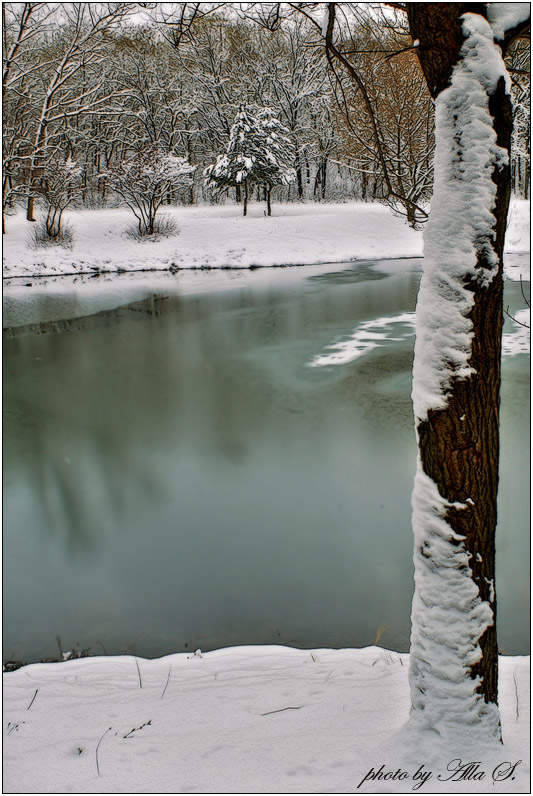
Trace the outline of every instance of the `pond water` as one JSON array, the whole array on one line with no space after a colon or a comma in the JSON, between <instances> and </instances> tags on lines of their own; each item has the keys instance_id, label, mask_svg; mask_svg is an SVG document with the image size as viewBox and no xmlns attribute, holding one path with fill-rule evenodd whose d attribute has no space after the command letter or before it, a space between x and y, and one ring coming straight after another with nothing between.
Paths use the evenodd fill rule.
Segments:
<instances>
[{"instance_id":1,"label":"pond water","mask_svg":"<svg viewBox=\"0 0 533 796\"><path fill-rule=\"evenodd\" d=\"M419 279L420 260L262 271L115 279L101 289L95 280L84 288L64 281L5 288L6 321L18 326L4 340L4 657L31 661L58 654L57 636L65 650L76 646L110 654L130 651L148 657L199 647L205 650L233 644L280 643L303 647L381 645L401 651L408 649L412 572L410 501L416 454L410 398L414 310ZM510 654L528 652L529 357L524 353L523 328L506 319L507 351L503 367L501 484L498 541L499 643ZM518 282L508 282L506 300L512 314L525 306Z\"/></svg>"}]
</instances>

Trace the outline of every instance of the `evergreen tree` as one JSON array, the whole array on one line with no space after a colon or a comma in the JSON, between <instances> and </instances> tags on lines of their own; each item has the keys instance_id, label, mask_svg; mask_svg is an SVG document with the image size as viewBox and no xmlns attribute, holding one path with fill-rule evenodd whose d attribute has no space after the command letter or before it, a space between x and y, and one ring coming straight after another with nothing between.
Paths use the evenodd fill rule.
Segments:
<instances>
[{"instance_id":1,"label":"evergreen tree","mask_svg":"<svg viewBox=\"0 0 533 796\"><path fill-rule=\"evenodd\" d=\"M266 186L267 214L271 216L271 192L273 187L277 185L287 185L295 181L296 172L293 166L295 159L295 149L289 137L289 132L274 114L273 110L267 107L260 109L257 115L257 126L263 142L262 159L257 163L258 181Z\"/></svg>"},{"instance_id":2,"label":"evergreen tree","mask_svg":"<svg viewBox=\"0 0 533 796\"><path fill-rule=\"evenodd\" d=\"M226 152L218 156L216 162L205 169L206 185L219 191L232 187L243 187L243 215L247 215L247 208L250 185L264 185L267 196L268 215L271 215L271 190L276 185L287 185L295 179L295 172L290 164L294 161L294 149L288 137L288 131L275 116L274 112L269 108L260 108L255 114L242 104L231 129Z\"/></svg>"}]
</instances>

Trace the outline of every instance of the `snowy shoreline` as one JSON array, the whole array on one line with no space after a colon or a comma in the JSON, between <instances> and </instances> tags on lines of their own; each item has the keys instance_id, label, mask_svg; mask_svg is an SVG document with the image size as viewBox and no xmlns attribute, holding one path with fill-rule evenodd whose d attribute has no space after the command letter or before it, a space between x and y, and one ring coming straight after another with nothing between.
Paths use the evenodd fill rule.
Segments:
<instances>
[{"instance_id":1,"label":"snowy shoreline","mask_svg":"<svg viewBox=\"0 0 533 796\"><path fill-rule=\"evenodd\" d=\"M410 704L407 676L409 656L380 648L303 650L278 646L232 647L205 653L181 653L150 660L130 656L94 657L53 664L32 664L4 676L4 785L7 792L319 793L334 792L518 793L528 791L529 657L500 657L500 702L505 744L497 750L471 750L446 748L434 751L410 745L404 731ZM467 759L478 761L482 779L450 781L450 762ZM408 775L392 782L370 777L358 788L372 768L376 774L383 764L382 774L400 769ZM520 762L512 776L492 783L496 765ZM433 774L420 788L413 778L420 766Z\"/></svg>"},{"instance_id":2,"label":"snowy shoreline","mask_svg":"<svg viewBox=\"0 0 533 796\"><path fill-rule=\"evenodd\" d=\"M21 211L7 219L3 244L4 278L137 272L231 269L242 270L276 266L310 265L396 258L423 257L422 231L415 231L383 205L354 202L343 204L274 204L272 217L267 217L262 204L251 205L248 217L242 217L240 207L235 205L168 207L162 211L178 224L180 234L139 241L130 237L123 231L131 222L131 214L125 209L85 210L65 212L66 220L73 228L74 241L71 249L58 246L34 249L27 245L32 226ZM529 201L514 199L511 206L506 251L511 254L529 251Z\"/></svg>"},{"instance_id":3,"label":"snowy shoreline","mask_svg":"<svg viewBox=\"0 0 533 796\"><path fill-rule=\"evenodd\" d=\"M288 264L280 263L269 265L231 265L211 266L205 265L185 267L186 266L163 268L155 266L148 268L137 268L129 270L122 270L98 269L98 271L74 271L58 273L52 271L35 274L32 278L43 279L61 276L68 277L80 277L121 276L125 274L165 274L174 275L184 272L200 272L243 271L250 272L266 269L287 269L310 268L314 266L321 266L334 267L347 264L345 260L337 260L324 263L292 263ZM31 278L26 274L16 274L3 277L4 282L9 283L20 280ZM423 259L422 254L410 257L387 257L387 260L395 260L402 261L408 259ZM375 261L368 258L359 260L351 259L348 264L356 264L360 262L380 262L381 258Z\"/></svg>"}]
</instances>

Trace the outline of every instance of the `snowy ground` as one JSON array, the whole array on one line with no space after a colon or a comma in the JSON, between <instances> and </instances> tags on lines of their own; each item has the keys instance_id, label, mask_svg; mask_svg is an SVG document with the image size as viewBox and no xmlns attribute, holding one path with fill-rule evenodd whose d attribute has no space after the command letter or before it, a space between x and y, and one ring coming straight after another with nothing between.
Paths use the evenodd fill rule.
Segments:
<instances>
[{"instance_id":1,"label":"snowy ground","mask_svg":"<svg viewBox=\"0 0 533 796\"><path fill-rule=\"evenodd\" d=\"M4 792L302 793L404 793L515 793L528 792L529 657L500 657L500 682L504 745L495 750L440 749L411 746L401 732L409 711L408 656L377 648L308 651L279 647L238 647L202 654L178 654L151 661L129 657L90 658L55 664L31 665L4 676ZM383 772L407 772L403 779L369 780L358 786L371 769L377 772L383 764ZM459 780L457 758L464 764L479 761L476 779ZM506 769L520 761L515 770L504 780ZM433 773L419 788L422 773Z\"/></svg>"},{"instance_id":2,"label":"snowy ground","mask_svg":"<svg viewBox=\"0 0 533 796\"><path fill-rule=\"evenodd\" d=\"M64 214L74 234L72 248L54 247L32 249L28 245L32 224L26 221L22 212L8 218L4 238L4 277L151 269L224 267L243 268L254 266L313 264L393 257L422 257L422 232L414 231L385 207L377 204L349 203L345 204L298 204L274 205L272 217L265 217L263 204L251 205L248 217L243 218L241 207L234 205L165 208L163 212L176 221L180 233L155 240L135 240L124 232L134 217L125 209L84 210ZM529 202L515 200L511 208L507 252L529 251Z\"/></svg>"}]
</instances>

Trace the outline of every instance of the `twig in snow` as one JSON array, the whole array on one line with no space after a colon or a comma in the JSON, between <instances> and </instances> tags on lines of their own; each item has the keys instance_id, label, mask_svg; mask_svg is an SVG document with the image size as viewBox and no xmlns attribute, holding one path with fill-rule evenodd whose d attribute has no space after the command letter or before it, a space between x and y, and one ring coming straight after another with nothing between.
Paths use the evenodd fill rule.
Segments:
<instances>
[{"instance_id":1,"label":"twig in snow","mask_svg":"<svg viewBox=\"0 0 533 796\"><path fill-rule=\"evenodd\" d=\"M261 714L263 716L286 711L289 710L297 710L301 708L303 706L294 707L290 706L282 709L275 710L271 711Z\"/></svg>"},{"instance_id":2,"label":"twig in snow","mask_svg":"<svg viewBox=\"0 0 533 796\"><path fill-rule=\"evenodd\" d=\"M31 707L37 695L39 689L36 689L32 699L29 705L28 705L27 709L28 711Z\"/></svg>"},{"instance_id":3,"label":"twig in snow","mask_svg":"<svg viewBox=\"0 0 533 796\"><path fill-rule=\"evenodd\" d=\"M516 703L516 719L518 722L519 714L519 709L518 690L516 677L516 673L514 671L513 676L513 678L515 687Z\"/></svg>"},{"instance_id":4,"label":"twig in snow","mask_svg":"<svg viewBox=\"0 0 533 796\"><path fill-rule=\"evenodd\" d=\"M124 739L132 737L132 733L145 727L146 726L151 725L151 719L143 724L136 728L135 727L125 735L123 737Z\"/></svg>"},{"instance_id":5,"label":"twig in snow","mask_svg":"<svg viewBox=\"0 0 533 796\"><path fill-rule=\"evenodd\" d=\"M98 757L98 751L101 743L106 734L113 728L109 727L103 734L100 739L97 745L95 753L96 760L96 764L98 776L100 776L99 762Z\"/></svg>"},{"instance_id":6,"label":"twig in snow","mask_svg":"<svg viewBox=\"0 0 533 796\"><path fill-rule=\"evenodd\" d=\"M139 666L138 661L136 657L134 657L134 658L138 673L140 687L142 690L142 680Z\"/></svg>"},{"instance_id":7,"label":"twig in snow","mask_svg":"<svg viewBox=\"0 0 533 796\"><path fill-rule=\"evenodd\" d=\"M169 683L171 671L170 665L169 667L168 675L167 679L166 684L162 693L161 698L162 700L163 698Z\"/></svg>"}]
</instances>

